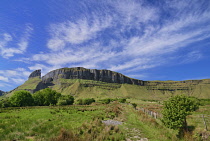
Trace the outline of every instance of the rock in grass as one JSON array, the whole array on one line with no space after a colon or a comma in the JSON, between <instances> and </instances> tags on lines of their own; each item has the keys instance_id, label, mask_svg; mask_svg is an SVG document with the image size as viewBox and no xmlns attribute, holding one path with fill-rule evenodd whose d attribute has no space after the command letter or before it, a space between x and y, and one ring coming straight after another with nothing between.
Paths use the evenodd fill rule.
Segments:
<instances>
[{"instance_id":1,"label":"rock in grass","mask_svg":"<svg viewBox=\"0 0 210 141\"><path fill-rule=\"evenodd\" d=\"M104 123L106 125L121 125L122 123L123 122L112 120L105 120L101 122Z\"/></svg>"}]
</instances>

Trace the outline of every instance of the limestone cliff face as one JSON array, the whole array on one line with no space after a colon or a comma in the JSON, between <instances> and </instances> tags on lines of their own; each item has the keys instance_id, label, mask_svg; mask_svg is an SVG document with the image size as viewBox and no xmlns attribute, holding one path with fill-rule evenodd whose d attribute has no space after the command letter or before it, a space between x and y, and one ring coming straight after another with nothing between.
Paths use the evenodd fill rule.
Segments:
<instances>
[{"instance_id":1,"label":"limestone cliff face","mask_svg":"<svg viewBox=\"0 0 210 141\"><path fill-rule=\"evenodd\" d=\"M38 77L41 78L41 70L39 69L40 70L36 70L29 75L29 79L34 77Z\"/></svg>"},{"instance_id":2,"label":"limestone cliff face","mask_svg":"<svg viewBox=\"0 0 210 141\"><path fill-rule=\"evenodd\" d=\"M51 71L44 76L42 78L42 82L45 83L50 83L59 79L59 78L68 79L85 79L90 80L101 81L111 83L118 83L123 84L123 83L139 85L143 85L144 82L141 80L133 79L119 73L108 70L87 69L86 68L78 67L77 67L75 68L63 68Z\"/></svg>"}]
</instances>

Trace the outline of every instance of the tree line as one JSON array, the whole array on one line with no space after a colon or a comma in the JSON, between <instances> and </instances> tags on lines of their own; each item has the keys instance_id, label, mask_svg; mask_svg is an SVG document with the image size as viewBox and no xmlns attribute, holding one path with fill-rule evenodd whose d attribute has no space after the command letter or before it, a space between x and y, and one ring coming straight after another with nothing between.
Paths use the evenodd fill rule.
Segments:
<instances>
[{"instance_id":1,"label":"tree line","mask_svg":"<svg viewBox=\"0 0 210 141\"><path fill-rule=\"evenodd\" d=\"M25 90L16 91L11 97L3 99L4 100L0 101L0 107L16 107L33 106L41 106L58 105L72 105L74 102L74 97L70 95L61 95L61 93L56 92L56 91L49 88L47 88L36 92L33 94Z\"/></svg>"},{"instance_id":2,"label":"tree line","mask_svg":"<svg viewBox=\"0 0 210 141\"><path fill-rule=\"evenodd\" d=\"M94 98L77 99L77 101L75 101L74 97L70 95L63 95L60 93L56 92L56 91L49 88L47 88L36 92L33 94L32 94L28 91L24 90L16 91L11 97L5 98L0 101L0 108L9 107L15 107L34 106L41 106L60 105L70 105L74 104L81 105L89 105L93 103L94 102L96 102ZM113 99L107 98L105 99L101 99L97 102L99 102L103 104L109 104L110 102L117 101L121 103L125 103L127 99L123 98L119 99Z\"/></svg>"}]
</instances>

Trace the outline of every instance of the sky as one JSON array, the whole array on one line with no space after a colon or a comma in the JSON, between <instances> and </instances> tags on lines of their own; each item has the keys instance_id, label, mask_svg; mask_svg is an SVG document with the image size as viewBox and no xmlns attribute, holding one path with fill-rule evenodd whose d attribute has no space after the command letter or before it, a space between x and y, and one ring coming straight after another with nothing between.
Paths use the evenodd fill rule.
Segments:
<instances>
[{"instance_id":1,"label":"sky","mask_svg":"<svg viewBox=\"0 0 210 141\"><path fill-rule=\"evenodd\" d=\"M144 80L178 80L201 79L210 79L210 0L0 0L0 90L9 91L24 83L32 71L42 69L42 76L53 70L65 67L84 67L90 69L105 69L115 71L123 74L129 77Z\"/></svg>"}]
</instances>

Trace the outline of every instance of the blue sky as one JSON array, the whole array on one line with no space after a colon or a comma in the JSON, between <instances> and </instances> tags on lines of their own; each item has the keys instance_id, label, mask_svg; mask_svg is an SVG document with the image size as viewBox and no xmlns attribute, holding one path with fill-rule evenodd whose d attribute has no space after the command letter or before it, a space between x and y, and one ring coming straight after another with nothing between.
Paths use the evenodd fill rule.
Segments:
<instances>
[{"instance_id":1,"label":"blue sky","mask_svg":"<svg viewBox=\"0 0 210 141\"><path fill-rule=\"evenodd\" d=\"M27 80L30 73L37 69L42 69L42 75L52 70L64 67L83 67L91 69L108 69L122 73L130 77L143 80L175 80L198 79L210 78L210 0L123 0L27 0L0 0L0 90L9 91L22 84Z\"/></svg>"}]
</instances>

